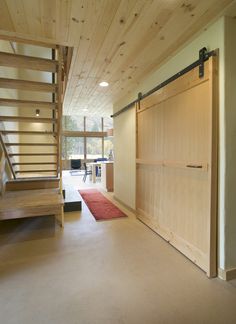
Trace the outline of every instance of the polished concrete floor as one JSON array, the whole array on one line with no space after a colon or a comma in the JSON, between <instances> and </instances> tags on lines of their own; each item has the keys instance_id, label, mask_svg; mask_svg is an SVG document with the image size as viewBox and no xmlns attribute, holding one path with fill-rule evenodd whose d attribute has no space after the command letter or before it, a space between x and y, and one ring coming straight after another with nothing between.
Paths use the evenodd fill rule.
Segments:
<instances>
[{"instance_id":1,"label":"polished concrete floor","mask_svg":"<svg viewBox=\"0 0 236 324\"><path fill-rule=\"evenodd\" d=\"M61 230L55 223L53 217L22 220L1 223L0 232L0 324L151 324L174 323L189 324L236 324L236 282L227 283L217 279L209 280L202 271L134 217L129 211L123 208L129 217L110 221L96 222L84 204L83 211L66 214L65 229ZM78 184L79 178L72 177L73 184ZM69 184L69 177L64 180Z\"/></svg>"}]
</instances>

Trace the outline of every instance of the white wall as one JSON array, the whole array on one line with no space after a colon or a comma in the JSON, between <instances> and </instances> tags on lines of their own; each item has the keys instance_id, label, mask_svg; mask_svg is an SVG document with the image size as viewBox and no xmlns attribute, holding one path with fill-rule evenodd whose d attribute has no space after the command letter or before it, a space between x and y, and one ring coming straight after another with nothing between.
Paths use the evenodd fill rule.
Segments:
<instances>
[{"instance_id":1,"label":"white wall","mask_svg":"<svg viewBox=\"0 0 236 324\"><path fill-rule=\"evenodd\" d=\"M134 192L135 188L135 147L136 149L135 140L135 109L131 109L114 119L114 130L115 128L114 137L114 158L115 162L114 173L115 182L114 183L114 187L115 197L122 201L126 205L134 209L135 209L135 196Z\"/></svg>"},{"instance_id":2,"label":"white wall","mask_svg":"<svg viewBox=\"0 0 236 324\"><path fill-rule=\"evenodd\" d=\"M236 23L235 19L227 18L225 26L225 103L225 131L226 152L225 185L225 265L226 269L236 268L236 41Z\"/></svg>"},{"instance_id":3,"label":"white wall","mask_svg":"<svg viewBox=\"0 0 236 324\"><path fill-rule=\"evenodd\" d=\"M219 90L220 94L219 111L219 126L220 130L219 147L219 250L219 265L222 269L226 269L225 252L225 167L225 80L225 55L224 51L225 29L225 18L221 18L205 30L190 43L189 43L173 57L158 69L149 75L145 80L141 81L139 87L128 96L123 98L122 100L114 105L114 113L130 102L137 98L138 91L144 93L154 87L196 60L198 59L198 52L202 47L206 47L210 50L219 49L219 69L220 79ZM130 128L126 127L125 138L123 132L123 127L126 122L125 115L135 113L130 111L122 116L117 118L123 118L123 122L114 122L115 138L115 152L118 150L119 161L116 161L115 168L115 196L122 201L132 207L135 200L135 172L130 173L130 169L119 168L119 164L125 164L127 160L127 156L124 151L123 157L119 152L124 142L132 153L135 148L135 142L134 137L135 131L132 123ZM134 158L131 154L129 163L133 164ZM121 182L120 179L122 177L129 180ZM129 196L129 200L124 197Z\"/></svg>"}]
</instances>

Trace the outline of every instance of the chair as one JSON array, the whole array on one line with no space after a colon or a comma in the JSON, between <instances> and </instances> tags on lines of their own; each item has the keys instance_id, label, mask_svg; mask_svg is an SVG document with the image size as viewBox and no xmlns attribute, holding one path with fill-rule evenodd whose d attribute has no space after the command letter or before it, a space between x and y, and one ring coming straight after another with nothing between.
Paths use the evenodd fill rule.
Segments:
<instances>
[{"instance_id":1,"label":"chair","mask_svg":"<svg viewBox=\"0 0 236 324\"><path fill-rule=\"evenodd\" d=\"M84 167L85 171L83 178L84 183L86 180L87 175L92 175L92 170L89 170L86 164L87 163L84 163Z\"/></svg>"},{"instance_id":2,"label":"chair","mask_svg":"<svg viewBox=\"0 0 236 324\"><path fill-rule=\"evenodd\" d=\"M72 173L77 173L80 169L81 171L81 159L72 159L70 160L71 162L71 170L70 172L72 176L74 174Z\"/></svg>"}]
</instances>

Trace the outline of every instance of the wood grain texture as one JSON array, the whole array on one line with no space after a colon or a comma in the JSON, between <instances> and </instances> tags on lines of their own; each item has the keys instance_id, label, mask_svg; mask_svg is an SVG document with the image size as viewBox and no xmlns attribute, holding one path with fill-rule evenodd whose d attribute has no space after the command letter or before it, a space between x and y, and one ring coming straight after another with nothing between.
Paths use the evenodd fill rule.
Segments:
<instances>
[{"instance_id":1,"label":"wood grain texture","mask_svg":"<svg viewBox=\"0 0 236 324\"><path fill-rule=\"evenodd\" d=\"M57 86L54 84L42 82L30 81L23 80L17 79L0 78L0 88L14 89L21 90L33 91L42 92L48 92L55 93L57 90Z\"/></svg>"},{"instance_id":2,"label":"wood grain texture","mask_svg":"<svg viewBox=\"0 0 236 324\"><path fill-rule=\"evenodd\" d=\"M9 143L4 144L7 146L57 146L57 144L55 143L24 143L22 142L16 143L11 142Z\"/></svg>"},{"instance_id":3,"label":"wood grain texture","mask_svg":"<svg viewBox=\"0 0 236 324\"><path fill-rule=\"evenodd\" d=\"M107 136L107 132L96 132L90 131L92 132L88 131L85 132L81 131L63 131L63 136L68 137L105 137Z\"/></svg>"},{"instance_id":4,"label":"wood grain texture","mask_svg":"<svg viewBox=\"0 0 236 324\"><path fill-rule=\"evenodd\" d=\"M63 222L62 215L62 211L61 207L63 206L64 202L62 195L57 190L53 189L43 189L41 190L36 190L28 191L30 190L22 191L13 191L5 194L4 196L0 198L0 220L21 218L30 217L44 216L49 215L61 216L61 222Z\"/></svg>"},{"instance_id":5,"label":"wood grain texture","mask_svg":"<svg viewBox=\"0 0 236 324\"><path fill-rule=\"evenodd\" d=\"M33 169L31 170L25 170L15 171L16 174L23 173L42 173L46 172L46 173L50 172L48 173L54 173L58 171L55 169L48 169L50 170L46 169Z\"/></svg>"},{"instance_id":6,"label":"wood grain texture","mask_svg":"<svg viewBox=\"0 0 236 324\"><path fill-rule=\"evenodd\" d=\"M4 195L5 191L6 177L5 166L6 168L6 160L4 152L2 152L0 162L0 195Z\"/></svg>"},{"instance_id":7,"label":"wood grain texture","mask_svg":"<svg viewBox=\"0 0 236 324\"><path fill-rule=\"evenodd\" d=\"M71 69L68 79L68 89L65 95L64 107L66 114L83 114L84 107L89 107L91 112L105 116L112 114L112 104L120 100L138 86L143 79L177 51L198 32L204 28L210 21L217 17L222 10L232 3L233 5L233 0L193 0L189 3L178 0L174 1L152 0L141 1L137 0L104 0L94 1L76 0L58 1L2 0L0 6L0 37L7 39L11 38L16 41L21 38L25 41L51 47L56 44L74 46L74 51L71 63ZM109 88L103 89L98 86L99 81L107 80L110 84ZM229 14L234 16L235 12L228 10Z\"/></svg>"},{"instance_id":8,"label":"wood grain texture","mask_svg":"<svg viewBox=\"0 0 236 324\"><path fill-rule=\"evenodd\" d=\"M22 55L0 52L0 66L13 67L21 69L21 68L35 70L40 71L55 72L57 71L57 67L58 61L46 59L34 57Z\"/></svg>"},{"instance_id":9,"label":"wood grain texture","mask_svg":"<svg viewBox=\"0 0 236 324\"><path fill-rule=\"evenodd\" d=\"M217 89L213 88L217 71L217 64L213 64L214 57L205 63L206 74L203 79L198 79L198 68L192 71L141 101L137 110L137 195L136 200L138 217L153 229L205 271L209 277L214 277L216 273L216 215L217 197L216 193L217 175L217 112Z\"/></svg>"},{"instance_id":10,"label":"wood grain texture","mask_svg":"<svg viewBox=\"0 0 236 324\"><path fill-rule=\"evenodd\" d=\"M43 153L37 152L39 153L10 153L9 156L57 156L57 153Z\"/></svg>"},{"instance_id":11,"label":"wood grain texture","mask_svg":"<svg viewBox=\"0 0 236 324\"><path fill-rule=\"evenodd\" d=\"M19 122L40 123L47 123L51 124L52 123L56 123L57 121L56 119L48 118L31 117L27 117L9 116L2 116L1 114L0 119L0 121L6 121Z\"/></svg>"},{"instance_id":12,"label":"wood grain texture","mask_svg":"<svg viewBox=\"0 0 236 324\"><path fill-rule=\"evenodd\" d=\"M6 147L4 139L2 134L0 131L0 143L2 150L4 153L4 155L8 163L9 168L10 168L11 173L14 179L15 178L16 178L15 170L14 169L12 165L12 162L10 156L11 156L8 151Z\"/></svg>"},{"instance_id":13,"label":"wood grain texture","mask_svg":"<svg viewBox=\"0 0 236 324\"><path fill-rule=\"evenodd\" d=\"M59 183L60 179L56 178L48 178L44 179L40 178L35 178L37 179L21 179L11 180L6 182L6 190L9 191L29 190L42 189L46 189L59 188Z\"/></svg>"},{"instance_id":14,"label":"wood grain texture","mask_svg":"<svg viewBox=\"0 0 236 324\"><path fill-rule=\"evenodd\" d=\"M50 135L56 136L56 132L44 131L21 131L5 130L0 130L1 133L2 131L2 134L17 134L34 135L45 135L52 136Z\"/></svg>"},{"instance_id":15,"label":"wood grain texture","mask_svg":"<svg viewBox=\"0 0 236 324\"><path fill-rule=\"evenodd\" d=\"M6 107L4 106L13 107L22 107L26 108L28 107L34 109L37 107L38 108L43 108L56 109L56 103L39 101L27 100L20 100L12 99L0 98L0 106Z\"/></svg>"}]
</instances>

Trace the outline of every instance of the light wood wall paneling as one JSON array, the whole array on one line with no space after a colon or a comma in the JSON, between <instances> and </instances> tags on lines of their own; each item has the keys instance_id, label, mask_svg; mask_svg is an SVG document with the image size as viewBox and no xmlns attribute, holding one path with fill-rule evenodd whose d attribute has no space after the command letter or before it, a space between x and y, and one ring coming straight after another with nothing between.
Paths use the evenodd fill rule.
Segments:
<instances>
[{"instance_id":1,"label":"light wood wall paneling","mask_svg":"<svg viewBox=\"0 0 236 324\"><path fill-rule=\"evenodd\" d=\"M215 58L211 58L205 65L205 76L200 80L198 76L198 67L140 102L140 107L137 107L136 119L137 123L137 157L136 161L137 169L137 195L136 200L138 217L161 235L206 272L209 277L214 277L216 273L216 213L217 199L216 195L217 173L217 163L215 163L217 154L217 99L218 93L215 87L216 83L217 67L214 62Z\"/></svg>"}]
</instances>

